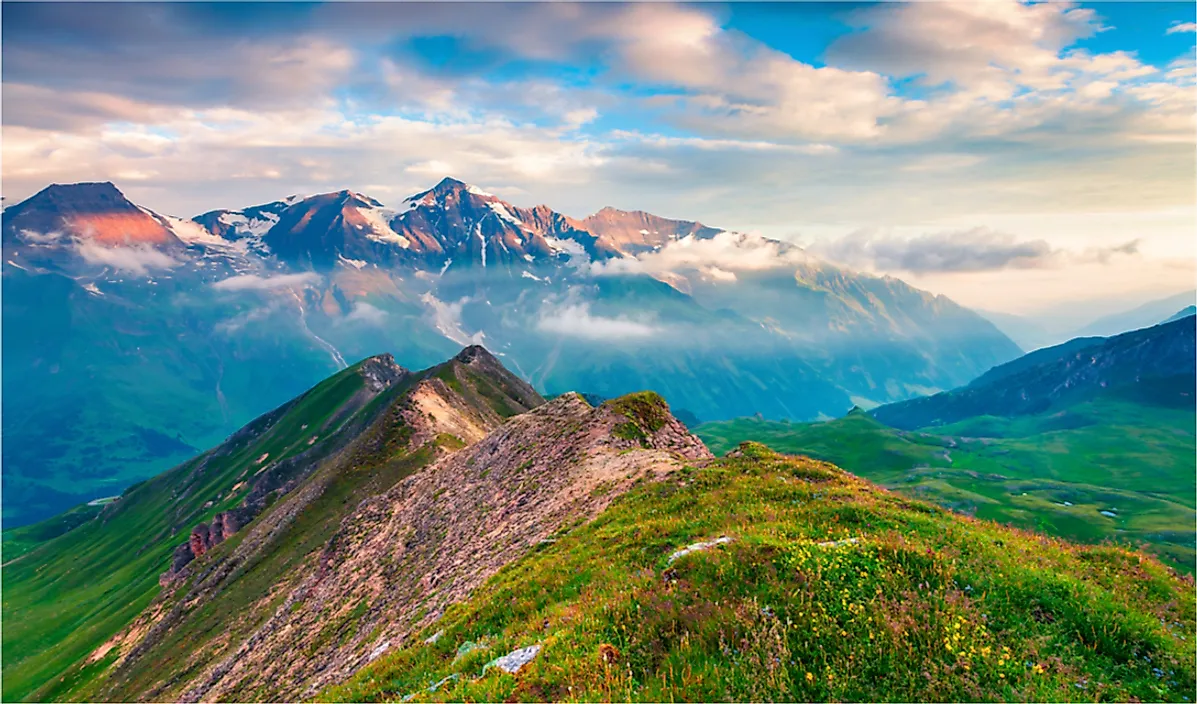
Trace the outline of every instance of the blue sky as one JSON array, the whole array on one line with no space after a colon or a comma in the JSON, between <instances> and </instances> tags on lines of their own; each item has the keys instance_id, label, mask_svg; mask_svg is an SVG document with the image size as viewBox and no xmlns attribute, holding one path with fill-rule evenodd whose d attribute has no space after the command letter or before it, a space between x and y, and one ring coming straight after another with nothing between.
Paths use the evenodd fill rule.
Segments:
<instances>
[{"instance_id":1,"label":"blue sky","mask_svg":"<svg viewBox=\"0 0 1197 704\"><path fill-rule=\"evenodd\" d=\"M1195 8L1192 3L1030 4L999 0L984 3L468 4L307 3L82 5L7 3L3 6L4 196L20 200L51 182L111 180L145 206L179 215L269 201L285 195L352 188L393 204L448 174L477 184L523 206L542 202L577 217L611 204L794 241L850 267L891 274L978 307L1023 312L1098 295L1146 298L1193 286L1194 273ZM961 256L933 256L948 245Z\"/></svg>"}]
</instances>

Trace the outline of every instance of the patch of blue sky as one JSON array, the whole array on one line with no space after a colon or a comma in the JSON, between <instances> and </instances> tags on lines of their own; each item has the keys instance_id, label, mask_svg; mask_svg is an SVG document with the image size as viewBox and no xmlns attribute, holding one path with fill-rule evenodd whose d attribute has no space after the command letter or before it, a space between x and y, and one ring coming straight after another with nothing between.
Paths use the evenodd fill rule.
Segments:
<instances>
[{"instance_id":1,"label":"patch of blue sky","mask_svg":"<svg viewBox=\"0 0 1197 704\"><path fill-rule=\"evenodd\" d=\"M1095 11L1108 29L1076 43L1074 47L1094 54L1124 51L1135 54L1141 62L1163 68L1178 58L1193 55L1195 33L1188 32L1166 33L1173 24L1197 22L1197 4L1190 2L1089 2L1081 5Z\"/></svg>"},{"instance_id":2,"label":"patch of blue sky","mask_svg":"<svg viewBox=\"0 0 1197 704\"><path fill-rule=\"evenodd\" d=\"M726 29L740 32L799 61L817 67L825 66L825 49L837 38L856 30L848 22L853 12L875 3L845 2L746 2L731 4L723 9Z\"/></svg>"}]
</instances>

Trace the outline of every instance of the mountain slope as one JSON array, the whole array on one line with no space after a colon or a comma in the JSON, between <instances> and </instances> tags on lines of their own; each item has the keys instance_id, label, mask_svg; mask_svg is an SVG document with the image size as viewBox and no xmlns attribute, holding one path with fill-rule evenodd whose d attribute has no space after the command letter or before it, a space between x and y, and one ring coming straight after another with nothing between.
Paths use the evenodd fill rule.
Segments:
<instances>
[{"instance_id":1,"label":"mountain slope","mask_svg":"<svg viewBox=\"0 0 1197 704\"><path fill-rule=\"evenodd\" d=\"M1014 416L1038 413L1092 398L1106 390L1137 384L1145 378L1176 379L1176 384L1165 384L1161 389L1161 403L1193 403L1195 366L1194 326L1187 319L1122 334L1102 341L1075 340L1056 347L1039 350L1008 365L994 369L963 388L928 397L887 405L872 412L878 420L893 427L908 429L953 423L979 415Z\"/></svg>"},{"instance_id":2,"label":"mountain slope","mask_svg":"<svg viewBox=\"0 0 1197 704\"><path fill-rule=\"evenodd\" d=\"M339 701L448 700L824 701L1079 700L1177 700L1194 697L1194 602L1191 585L1149 558L1115 547L1080 547L952 514L891 494L825 463L777 455L750 444L726 459L700 463L636 487L590 523L562 532L555 541L502 570L465 601L425 625L350 681L317 697Z\"/></svg>"},{"instance_id":3,"label":"mountain slope","mask_svg":"<svg viewBox=\"0 0 1197 704\"><path fill-rule=\"evenodd\" d=\"M1197 297L1197 291L1188 291L1144 304L1129 310L1105 316L1086 325L1073 333L1072 337L1101 336L1110 336L1152 326L1188 305L1192 305Z\"/></svg>"},{"instance_id":4,"label":"mountain slope","mask_svg":"<svg viewBox=\"0 0 1197 704\"><path fill-rule=\"evenodd\" d=\"M233 599L282 578L336 529L341 517L363 499L386 490L393 482L438 457L482 436L506 417L541 403L540 397L483 351L470 349L446 363L417 374L398 368L389 356L371 358L334 376L297 399L250 424L218 448L131 489L87 520L56 536L39 525L27 528L10 537L19 545L38 532L49 538L5 565L4 698L55 698L96 684L92 679L109 665L151 642L147 617L118 634L166 586L166 593L193 593L191 606L199 605L214 581ZM159 608L153 622L175 634L186 632L180 613Z\"/></svg>"},{"instance_id":5,"label":"mountain slope","mask_svg":"<svg viewBox=\"0 0 1197 704\"><path fill-rule=\"evenodd\" d=\"M1191 305L1174 314L1160 323L1168 323L1197 315L1197 306Z\"/></svg>"}]
</instances>

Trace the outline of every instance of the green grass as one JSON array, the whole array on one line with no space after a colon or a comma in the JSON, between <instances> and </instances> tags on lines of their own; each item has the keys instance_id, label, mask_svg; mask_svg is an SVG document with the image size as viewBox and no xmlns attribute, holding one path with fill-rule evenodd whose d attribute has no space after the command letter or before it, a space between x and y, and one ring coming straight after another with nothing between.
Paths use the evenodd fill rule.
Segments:
<instances>
[{"instance_id":1,"label":"green grass","mask_svg":"<svg viewBox=\"0 0 1197 704\"><path fill-rule=\"evenodd\" d=\"M250 425L261 435L234 437L227 444L127 490L119 500L105 507L82 507L45 522L4 533L5 564L3 568L3 700L11 701L29 698L52 699L86 683L100 667L78 667L80 661L129 623L159 592L158 576L169 567L174 548L186 540L193 526L240 502L248 488L232 489L261 467L256 461L266 453L273 462L310 448L309 441L314 434L327 439L333 429L323 427L363 385L353 366L318 385L302 396Z\"/></svg>"},{"instance_id":2,"label":"green grass","mask_svg":"<svg viewBox=\"0 0 1197 704\"><path fill-rule=\"evenodd\" d=\"M885 491L829 465L809 459L777 456L761 446L748 446L740 455L685 469L660 482L641 482L590 523L560 533L533 553L503 569L473 595L344 684L318 695L321 701L395 701L409 694L417 701L609 700L986 701L1192 700L1194 696L1194 585L1150 557L1113 546L1081 546L961 516ZM492 658L537 643L544 649L518 676L483 669ZM733 542L669 562L668 556L685 545L728 535ZM468 641L484 646L457 659L459 648ZM444 633L431 645L423 641L438 630ZM433 693L428 687L456 674Z\"/></svg>"},{"instance_id":3,"label":"green grass","mask_svg":"<svg viewBox=\"0 0 1197 704\"><path fill-rule=\"evenodd\" d=\"M890 428L860 412L829 422L803 424L745 419L704 424L695 431L714 452L721 452L744 440L758 440L784 452L802 454L831 462L902 493L980 517L1090 543L1112 540L1146 547L1182 571L1194 572L1194 498L1197 488L1194 431L1195 416L1192 411L1105 400L1074 406L1064 412L1015 418L978 417L953 425L913 433ZM1116 517L1103 516L1100 511L1112 509Z\"/></svg>"}]
</instances>

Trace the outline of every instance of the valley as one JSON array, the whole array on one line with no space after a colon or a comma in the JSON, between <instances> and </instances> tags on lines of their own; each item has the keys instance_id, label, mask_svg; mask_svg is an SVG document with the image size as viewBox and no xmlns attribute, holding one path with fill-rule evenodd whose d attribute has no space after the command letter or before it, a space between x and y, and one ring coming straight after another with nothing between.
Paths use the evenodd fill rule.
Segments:
<instances>
[{"instance_id":1,"label":"valley","mask_svg":"<svg viewBox=\"0 0 1197 704\"><path fill-rule=\"evenodd\" d=\"M473 346L421 372L408 371L388 355L366 358L248 425L218 447L106 501L4 535L4 699L9 700L163 700L634 699L972 699L995 693L1003 699L1192 698L1195 673L1191 640L1197 636L1191 578L1130 546L1078 544L951 511L885 489L825 461L780 453L754 441L732 445L700 428L720 458L676 419L660 395L641 391L593 405L574 392L547 401L482 347ZM935 436L888 429L859 411L831 425L862 462L883 468L922 452L985 454L982 449L934 445ZM734 421L786 450L816 455L817 441L780 435L782 423ZM1058 495L1032 490L1043 500L1071 497L1078 512L1088 499L1078 485ZM1074 411L1091 419L1128 408L1095 402ZM1123 501L1127 524L1137 527L1151 508ZM1033 418L1005 424L1012 438L1047 421ZM1108 484L1133 481L1110 466Z\"/></svg>"}]
</instances>

